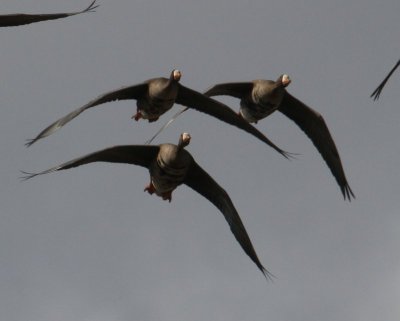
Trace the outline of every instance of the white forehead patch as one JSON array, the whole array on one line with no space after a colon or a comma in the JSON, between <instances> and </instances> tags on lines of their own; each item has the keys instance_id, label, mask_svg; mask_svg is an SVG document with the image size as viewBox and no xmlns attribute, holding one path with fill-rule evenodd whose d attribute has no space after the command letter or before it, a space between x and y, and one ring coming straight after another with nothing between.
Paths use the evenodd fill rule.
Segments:
<instances>
[{"instance_id":1,"label":"white forehead patch","mask_svg":"<svg viewBox=\"0 0 400 321\"><path fill-rule=\"evenodd\" d=\"M189 142L191 138L190 134L185 132L183 133L182 134L182 141L185 142Z\"/></svg>"},{"instance_id":2,"label":"white forehead patch","mask_svg":"<svg viewBox=\"0 0 400 321\"><path fill-rule=\"evenodd\" d=\"M290 77L286 74L285 73L282 77L282 84L285 86L289 85L291 81Z\"/></svg>"},{"instance_id":3,"label":"white forehead patch","mask_svg":"<svg viewBox=\"0 0 400 321\"><path fill-rule=\"evenodd\" d=\"M182 74L181 74L180 70L176 69L173 71L173 78L176 80L180 80Z\"/></svg>"}]
</instances>

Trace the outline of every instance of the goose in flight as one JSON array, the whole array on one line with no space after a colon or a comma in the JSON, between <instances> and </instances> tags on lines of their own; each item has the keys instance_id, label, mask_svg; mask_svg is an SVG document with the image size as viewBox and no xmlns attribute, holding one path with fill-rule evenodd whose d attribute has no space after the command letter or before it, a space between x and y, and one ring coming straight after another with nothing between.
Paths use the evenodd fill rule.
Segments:
<instances>
[{"instance_id":1,"label":"goose in flight","mask_svg":"<svg viewBox=\"0 0 400 321\"><path fill-rule=\"evenodd\" d=\"M267 279L273 276L265 269L259 260L244 226L239 215L226 191L204 170L199 166L192 156L185 148L189 143L192 137L187 133L181 133L178 144L144 145L126 145L110 147L72 160L44 171L37 173L33 173L21 172L25 175L22 179L30 179L36 176L49 173L72 168L91 163L96 162L123 163L142 166L148 169L150 174L150 183L144 190L151 194L155 194L159 196L164 200L171 202L172 197L172 193L179 185L184 184L188 186L206 198L220 210L228 223L233 234L245 252L262 272Z\"/></svg>"},{"instance_id":2,"label":"goose in flight","mask_svg":"<svg viewBox=\"0 0 400 321\"><path fill-rule=\"evenodd\" d=\"M325 161L336 180L340 188L344 198L350 200L355 197L347 181L339 154L333 139L325 122L321 114L309 107L289 93L285 88L290 84L291 80L288 75L282 74L276 81L270 80L256 80L249 82L223 83L215 85L203 93L207 96L228 95L240 99L240 106L239 115L249 123L256 123L277 110L284 114L299 126L311 140Z\"/></svg>"}]
</instances>

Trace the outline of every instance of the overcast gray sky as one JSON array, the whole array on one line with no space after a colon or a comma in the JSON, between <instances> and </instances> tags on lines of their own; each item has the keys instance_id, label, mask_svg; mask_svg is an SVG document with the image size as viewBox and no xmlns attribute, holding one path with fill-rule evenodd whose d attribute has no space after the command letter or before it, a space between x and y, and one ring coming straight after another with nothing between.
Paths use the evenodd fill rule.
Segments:
<instances>
[{"instance_id":1,"label":"overcast gray sky","mask_svg":"<svg viewBox=\"0 0 400 321\"><path fill-rule=\"evenodd\" d=\"M166 0L98 0L98 12L13 28L1 28L0 69L0 193L1 213L0 236L0 319L10 321L210 320L295 321L396 321L400 314L400 179L400 109L399 102L400 72L394 74L376 103L368 97L399 58L399 1L348 0L344 1L288 0L273 1L213 0L192 1ZM155 123L135 122L129 118L136 110L135 100L106 104L87 111L58 132L27 149L23 144L53 121L105 92L158 76L168 76L173 67L182 70L182 84L201 91L218 82L246 81L258 78L273 79L286 72L293 79L288 91L323 115L339 149L347 177L357 199L351 203L345 202L333 177L313 145L292 121L280 114L275 114L257 124L258 128L283 149L301 154L296 161L288 161L263 143L240 130L195 111L187 112L161 135L155 143L176 142L181 131L189 131L193 137L188 149L196 159L229 193L246 227L261 261L278 278L268 283L236 242L220 212L205 199L184 185L175 190L171 204L142 191L150 178L143 168L126 165L99 163L39 177L23 183L18 180L19 170L40 171L87 153L118 144L142 144L181 107L177 106ZM1 0L0 13L48 13L80 10L87 6L91 0ZM223 102L238 111L239 100L224 98Z\"/></svg>"}]
</instances>

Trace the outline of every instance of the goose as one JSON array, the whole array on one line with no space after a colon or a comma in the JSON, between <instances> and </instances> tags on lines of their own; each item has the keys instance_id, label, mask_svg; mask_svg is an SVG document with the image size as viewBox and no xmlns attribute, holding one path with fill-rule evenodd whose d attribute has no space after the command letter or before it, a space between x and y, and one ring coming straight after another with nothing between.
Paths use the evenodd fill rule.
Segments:
<instances>
[{"instance_id":1,"label":"goose","mask_svg":"<svg viewBox=\"0 0 400 321\"><path fill-rule=\"evenodd\" d=\"M137 112L131 117L137 121L141 119L146 119L150 122L156 121L159 117L170 109L176 103L192 108L205 113L237 127L253 135L273 148L286 158L290 158L292 154L282 150L273 143L253 126L241 118L231 109L227 106L198 92L184 86L180 84L181 74L180 70L174 69L171 73L169 78L162 77L150 79L142 83L118 89L99 96L93 100L56 121L42 131L33 139L27 141L26 146L30 146L39 140L52 134L84 111L92 107L118 100L136 100Z\"/></svg>"},{"instance_id":2,"label":"goose","mask_svg":"<svg viewBox=\"0 0 400 321\"><path fill-rule=\"evenodd\" d=\"M190 143L191 137L189 133L181 133L178 144L144 145L121 145L108 148L80 157L38 173L21 172L26 176L21 177L24 180L30 179L36 176L76 167L95 162L125 163L144 167L148 169L150 174L150 183L143 189L150 194L155 194L163 199L171 202L172 197L172 193L180 184L185 184L203 196L216 206L223 214L230 227L233 234L245 252L262 272L267 279L271 278L272 274L266 270L259 260L244 226L239 215L232 202L228 194L209 174L198 165L192 156L185 148Z\"/></svg>"},{"instance_id":3,"label":"goose","mask_svg":"<svg viewBox=\"0 0 400 321\"><path fill-rule=\"evenodd\" d=\"M250 123L256 123L277 110L281 112L297 124L311 140L323 158L330 169L338 184L345 200L351 201L355 196L350 187L346 178L337 148L322 115L305 104L287 92L286 88L291 82L291 78L286 74L282 74L276 81L270 80L254 80L250 82L223 83L214 85L203 94L207 96L228 95L240 99L240 106L239 115L245 120Z\"/></svg>"},{"instance_id":4,"label":"goose","mask_svg":"<svg viewBox=\"0 0 400 321\"><path fill-rule=\"evenodd\" d=\"M385 85L388 80L392 75L397 68L398 68L400 64L400 59L395 65L384 79L382 82L374 91L370 96L370 97L374 99L374 101L378 100L381 93Z\"/></svg>"},{"instance_id":5,"label":"goose","mask_svg":"<svg viewBox=\"0 0 400 321\"><path fill-rule=\"evenodd\" d=\"M0 27L9 27L23 25L47 20L51 20L63 18L70 16L76 15L87 12L92 12L100 5L94 5L97 0L94 0L87 8L81 11L76 12L64 13L42 14L24 14L20 13L14 14L0 15Z\"/></svg>"}]
</instances>

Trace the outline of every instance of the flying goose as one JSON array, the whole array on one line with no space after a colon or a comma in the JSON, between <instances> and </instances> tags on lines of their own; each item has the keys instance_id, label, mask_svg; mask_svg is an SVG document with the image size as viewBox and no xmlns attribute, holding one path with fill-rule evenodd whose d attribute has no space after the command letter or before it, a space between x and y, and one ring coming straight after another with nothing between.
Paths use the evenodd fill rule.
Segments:
<instances>
[{"instance_id":1,"label":"flying goose","mask_svg":"<svg viewBox=\"0 0 400 321\"><path fill-rule=\"evenodd\" d=\"M342 165L339 154L328 128L321 114L312 109L287 92L285 88L290 84L291 80L288 75L284 74L279 77L276 81L268 80L255 80L251 82L224 83L213 86L204 93L207 96L228 95L240 99L240 106L239 115L249 123L255 123L278 110L294 121L305 133L311 140L320 153L330 169L338 184L345 199L350 200L355 197L347 181Z\"/></svg>"},{"instance_id":2,"label":"flying goose","mask_svg":"<svg viewBox=\"0 0 400 321\"><path fill-rule=\"evenodd\" d=\"M255 136L273 148L285 157L290 158L290 153L285 152L274 144L258 130L240 117L231 109L225 105L200 93L186 87L180 84L181 74L180 70L174 69L171 73L169 78L160 77L151 79L139 84L118 89L99 96L85 105L75 110L56 121L38 134L36 138L27 141L26 146L30 146L37 141L53 133L87 109L108 102L119 100L136 100L137 112L131 117L137 121L140 119L146 119L150 122L156 121L159 117L170 109L176 103L192 108L205 113L237 127Z\"/></svg>"},{"instance_id":3,"label":"flying goose","mask_svg":"<svg viewBox=\"0 0 400 321\"><path fill-rule=\"evenodd\" d=\"M378 100L381 93L386 83L391 76L394 72L399 66L400 64L400 60L399 60L388 74L384 79L382 82L374 91L370 96L370 97L374 99L374 101Z\"/></svg>"},{"instance_id":4,"label":"flying goose","mask_svg":"<svg viewBox=\"0 0 400 321\"><path fill-rule=\"evenodd\" d=\"M33 173L21 172L27 176L22 177L23 180L30 179L36 176L75 167L94 162L126 163L146 167L150 173L150 184L143 189L152 195L154 193L164 200L171 201L173 190L182 184L185 184L206 198L218 208L222 213L230 226L232 232L243 249L246 253L262 272L267 279L272 276L263 266L259 260L244 226L239 215L226 191L209 175L196 162L190 153L183 148L189 144L191 137L188 133L181 133L178 145L173 144L149 145L134 145L116 146L104 149L70 161L60 165L38 173Z\"/></svg>"},{"instance_id":5,"label":"flying goose","mask_svg":"<svg viewBox=\"0 0 400 321\"><path fill-rule=\"evenodd\" d=\"M63 18L87 12L93 12L99 5L94 5L97 0L94 0L87 8L81 11L68 13L41 14L20 14L22 13L4 15L0 15L0 27L9 27L23 25L47 20L51 20Z\"/></svg>"}]
</instances>

